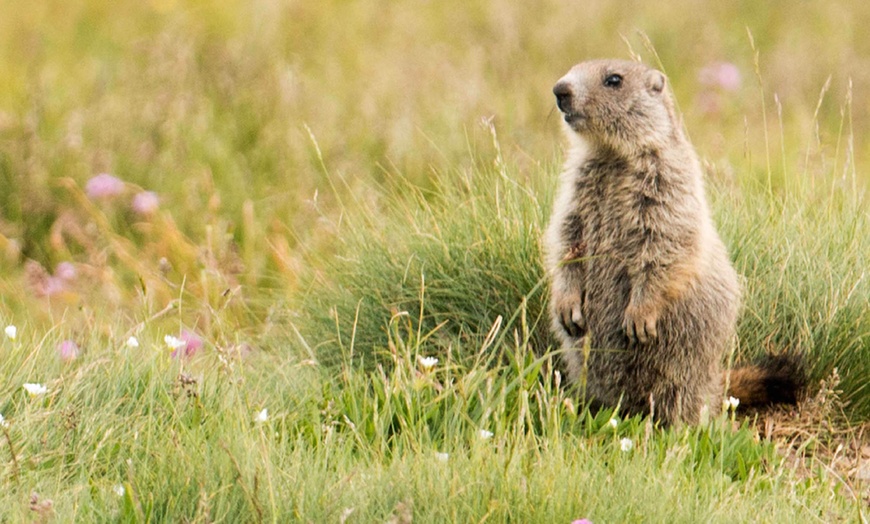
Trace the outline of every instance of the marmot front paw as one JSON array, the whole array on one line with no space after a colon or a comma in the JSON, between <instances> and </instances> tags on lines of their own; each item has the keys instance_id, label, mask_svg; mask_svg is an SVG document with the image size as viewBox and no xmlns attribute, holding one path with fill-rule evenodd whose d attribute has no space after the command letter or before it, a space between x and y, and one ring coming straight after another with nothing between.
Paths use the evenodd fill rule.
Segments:
<instances>
[{"instance_id":1,"label":"marmot front paw","mask_svg":"<svg viewBox=\"0 0 870 524\"><path fill-rule=\"evenodd\" d=\"M623 325L623 328L627 336L632 343L637 342L644 344L651 342L657 338L657 324L658 312L649 307L638 307L630 304L626 309Z\"/></svg>"},{"instance_id":2,"label":"marmot front paw","mask_svg":"<svg viewBox=\"0 0 870 524\"><path fill-rule=\"evenodd\" d=\"M581 298L579 293L569 293L558 297L554 305L557 316L561 325L568 334L573 337L580 337L584 335L586 331L586 321L582 312L582 307Z\"/></svg>"}]
</instances>

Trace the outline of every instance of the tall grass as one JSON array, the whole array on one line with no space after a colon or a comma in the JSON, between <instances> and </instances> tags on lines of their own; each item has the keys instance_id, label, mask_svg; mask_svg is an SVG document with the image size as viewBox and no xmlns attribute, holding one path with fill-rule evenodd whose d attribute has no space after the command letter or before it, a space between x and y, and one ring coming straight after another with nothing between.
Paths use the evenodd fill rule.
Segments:
<instances>
[{"instance_id":1,"label":"tall grass","mask_svg":"<svg viewBox=\"0 0 870 524\"><path fill-rule=\"evenodd\" d=\"M866 420L870 413L865 380L870 354L870 284L867 272L870 261L870 246L862 233L869 225L865 199L838 191L833 197L785 195L774 201L756 193L744 192L717 200L723 233L729 240L737 269L744 279L745 303L739 326L740 351L748 356L771 352L795 352L805 355L813 379L820 380L836 368L843 374L843 388L855 418Z\"/></svg>"},{"instance_id":2,"label":"tall grass","mask_svg":"<svg viewBox=\"0 0 870 524\"><path fill-rule=\"evenodd\" d=\"M385 204L387 209L373 220L365 206L349 205L345 210L334 256L310 259L309 266L319 268L320 276L296 306L300 331L323 345L320 355L324 362L334 362L343 347L372 362L372 350L386 348L388 320L400 312L408 314L418 328L427 332L437 330L431 341L443 351L458 340L475 347L494 335L502 342L505 334L513 332L543 353L551 344L545 310L546 287L539 244L541 229L548 212L547 168L525 174L505 165L501 156L494 157L493 167L436 173L431 183L435 190L420 189L409 182L395 190Z\"/></svg>"},{"instance_id":3,"label":"tall grass","mask_svg":"<svg viewBox=\"0 0 870 524\"><path fill-rule=\"evenodd\" d=\"M695 0L665 6L636 5L624 11L601 1L582 6L558 1L528 6L496 1L467 6L457 2L389 7L363 3L320 2L316 7L265 1L248 4L168 1L110 3L77 1L54 7L13 3L4 9L0 71L7 80L0 92L0 185L0 236L4 272L16 271L27 257L51 270L63 260L88 261L119 300L113 307L131 303L128 283L145 273L159 273L158 261L166 257L179 270L169 275L176 295L183 279L204 268L192 257L179 257L146 225L110 208L113 227L139 233L136 243L156 246L130 271L88 226L93 216L79 213L64 178L81 185L98 172L110 172L137 186L158 192L175 228L194 245L237 254L252 299L267 299L258 291L276 289L291 295L304 268L301 250L328 250L333 240L330 222L350 193L378 209L382 186L392 187L397 174L431 190L430 173L483 168L490 157L474 158L468 151L485 151L491 138L475 124L482 117L493 117L504 142L507 162L526 174L555 157L560 139L548 93L553 81L577 60L595 56L628 56L623 37L642 53L644 30L657 49L701 154L726 175L763 169L766 155L773 153L773 176L808 172L822 184L832 171L858 164L867 147L868 109L862 104L850 104L848 121L840 113L851 78L857 93L869 78L860 56L867 43L856 37L868 14L862 5L851 5L848 13L835 6L807 5L799 15L786 8L721 6L699 9ZM744 80L735 92L700 83L698 73L706 64L723 60L736 63ZM765 119L752 72L754 64L745 28L750 28L757 44L767 109L782 106L781 119ZM693 23L677 13L702 11L703 22ZM346 181L338 192L327 191L332 177ZM123 286L105 280L106 268L125 281ZM41 315L43 308L27 306L30 315ZM686 42L700 43L686 53Z\"/></svg>"}]
</instances>

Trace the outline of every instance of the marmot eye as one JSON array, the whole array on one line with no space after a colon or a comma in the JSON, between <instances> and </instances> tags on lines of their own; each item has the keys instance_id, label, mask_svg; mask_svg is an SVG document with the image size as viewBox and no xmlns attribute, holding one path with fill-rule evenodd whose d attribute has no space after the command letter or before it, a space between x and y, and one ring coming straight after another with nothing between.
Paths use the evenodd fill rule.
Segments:
<instances>
[{"instance_id":1,"label":"marmot eye","mask_svg":"<svg viewBox=\"0 0 870 524\"><path fill-rule=\"evenodd\" d=\"M613 74L606 77L603 83L605 87L613 88L617 88L621 86L623 78L620 74Z\"/></svg>"}]
</instances>

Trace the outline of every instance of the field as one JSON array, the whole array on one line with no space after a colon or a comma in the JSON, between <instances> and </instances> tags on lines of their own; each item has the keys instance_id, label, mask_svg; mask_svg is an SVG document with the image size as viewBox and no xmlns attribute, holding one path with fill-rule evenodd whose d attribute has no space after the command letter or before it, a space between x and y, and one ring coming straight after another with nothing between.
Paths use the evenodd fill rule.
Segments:
<instances>
[{"instance_id":1,"label":"field","mask_svg":"<svg viewBox=\"0 0 870 524\"><path fill-rule=\"evenodd\" d=\"M870 143L870 39L870 3L667 2L394 2L189 0L0 2L0 329L0 522L576 522L866 522L870 514L870 208L868 202ZM702 163L716 223L742 278L745 296L734 363L781 351L804 354L812 378L808 399L798 408L751 414L730 411L700 427L663 430L644 419L578 409L578 396L563 384L546 318L546 282L539 249L565 147L550 88L575 62L595 57L637 58L664 70Z\"/></svg>"}]
</instances>

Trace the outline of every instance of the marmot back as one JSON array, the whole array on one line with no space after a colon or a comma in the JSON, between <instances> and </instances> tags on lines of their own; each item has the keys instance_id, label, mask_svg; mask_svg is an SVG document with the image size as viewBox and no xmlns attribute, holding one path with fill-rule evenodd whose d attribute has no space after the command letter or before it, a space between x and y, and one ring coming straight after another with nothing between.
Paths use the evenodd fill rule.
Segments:
<instances>
[{"instance_id":1,"label":"marmot back","mask_svg":"<svg viewBox=\"0 0 870 524\"><path fill-rule=\"evenodd\" d=\"M551 327L567 351L565 359L569 380L585 384L585 396L597 405L617 406L630 414L651 412L664 423L697 422L703 406L716 413L724 396L722 362L734 340L740 300L739 283L724 246L714 228L704 194L702 172L696 154L683 133L662 73L638 63L614 60L598 60L578 64L553 87L571 145L545 239L546 265L551 275ZM587 342L592 348L587 360L580 349ZM765 370L759 369L753 383L764 380ZM744 383L744 392L753 389Z\"/></svg>"}]
</instances>

